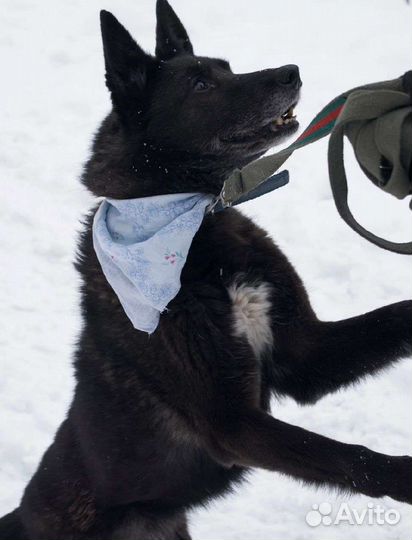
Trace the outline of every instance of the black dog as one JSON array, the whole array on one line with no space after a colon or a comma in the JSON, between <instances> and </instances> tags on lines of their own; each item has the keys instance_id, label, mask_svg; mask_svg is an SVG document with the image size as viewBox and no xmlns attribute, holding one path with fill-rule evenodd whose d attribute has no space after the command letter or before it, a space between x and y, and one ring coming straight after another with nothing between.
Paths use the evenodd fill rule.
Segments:
<instances>
[{"instance_id":1,"label":"black dog","mask_svg":"<svg viewBox=\"0 0 412 540\"><path fill-rule=\"evenodd\" d=\"M234 209L207 215L193 242L182 276L182 289L168 307L152 337L134 329L103 274L93 248L91 230L93 211L88 217L80 245L77 267L82 277L82 309L84 324L75 357L77 385L70 410L25 492L20 507L0 520L0 539L62 540L67 539L170 540L189 539L185 510L223 493L242 478L248 466L282 472L305 482L378 497L387 495L399 501L412 502L412 458L387 456L360 446L341 443L274 419L268 412L271 393L291 396L301 404L310 403L369 374L373 374L411 352L412 302L400 302L348 320L328 323L318 320L310 305L303 284L288 261L263 231ZM227 61L195 56L184 27L165 0L158 0L156 57L145 53L110 13L101 13L107 85L112 95L113 109L96 135L92 156L85 168L83 183L96 195L121 199L180 192L200 192L218 194L226 177L235 169L253 160L298 127L290 112L298 100L301 83L296 65L241 75L233 74Z\"/></svg>"}]
</instances>

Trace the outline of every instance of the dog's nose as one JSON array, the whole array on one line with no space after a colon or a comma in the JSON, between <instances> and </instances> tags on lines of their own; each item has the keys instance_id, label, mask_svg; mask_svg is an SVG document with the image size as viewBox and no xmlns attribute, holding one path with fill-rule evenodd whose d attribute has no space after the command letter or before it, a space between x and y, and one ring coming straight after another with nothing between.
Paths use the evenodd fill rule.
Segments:
<instances>
[{"instance_id":1,"label":"dog's nose","mask_svg":"<svg viewBox=\"0 0 412 540\"><path fill-rule=\"evenodd\" d=\"M276 80L278 84L286 87L290 87L296 89L300 88L302 84L300 77L299 70L298 66L292 64L290 65L286 65L276 69Z\"/></svg>"}]
</instances>

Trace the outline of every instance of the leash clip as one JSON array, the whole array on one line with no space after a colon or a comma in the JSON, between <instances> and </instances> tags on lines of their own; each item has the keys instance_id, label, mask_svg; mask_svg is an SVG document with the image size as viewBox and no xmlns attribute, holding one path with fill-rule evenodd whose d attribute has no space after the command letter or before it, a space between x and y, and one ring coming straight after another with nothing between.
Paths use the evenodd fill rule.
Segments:
<instances>
[{"instance_id":1,"label":"leash clip","mask_svg":"<svg viewBox=\"0 0 412 540\"><path fill-rule=\"evenodd\" d=\"M225 195L224 190L224 186L218 196L216 196L206 209L206 213L210 213L213 214L226 208L227 207L229 207L233 204L229 202L225 202L224 197Z\"/></svg>"}]
</instances>

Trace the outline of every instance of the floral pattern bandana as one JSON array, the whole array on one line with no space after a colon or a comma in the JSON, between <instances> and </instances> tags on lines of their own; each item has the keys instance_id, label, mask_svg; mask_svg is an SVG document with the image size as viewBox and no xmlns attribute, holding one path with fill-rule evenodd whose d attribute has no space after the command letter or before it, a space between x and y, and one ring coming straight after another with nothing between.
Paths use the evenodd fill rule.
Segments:
<instances>
[{"instance_id":1,"label":"floral pattern bandana","mask_svg":"<svg viewBox=\"0 0 412 540\"><path fill-rule=\"evenodd\" d=\"M196 193L184 193L123 200L105 199L98 208L93 223L93 243L96 254L106 278L116 294L125 312L135 328L150 334L156 330L161 313L180 290L180 276L194 236L200 227L207 207L213 200L212 196Z\"/></svg>"}]
</instances>

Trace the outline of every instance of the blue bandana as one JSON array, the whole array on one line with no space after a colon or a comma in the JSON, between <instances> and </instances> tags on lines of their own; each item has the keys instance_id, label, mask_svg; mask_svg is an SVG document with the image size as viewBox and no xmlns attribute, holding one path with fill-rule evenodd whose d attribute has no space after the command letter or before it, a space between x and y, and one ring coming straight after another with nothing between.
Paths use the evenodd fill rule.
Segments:
<instances>
[{"instance_id":1,"label":"blue bandana","mask_svg":"<svg viewBox=\"0 0 412 540\"><path fill-rule=\"evenodd\" d=\"M150 333L154 332L157 327L161 313L180 290L180 276L194 236L202 223L206 208L213 200L212 196L194 193L186 193L122 200L107 199L102 202L95 216L93 224L93 240L94 248L104 274L120 301L125 312L136 329Z\"/></svg>"}]
</instances>

